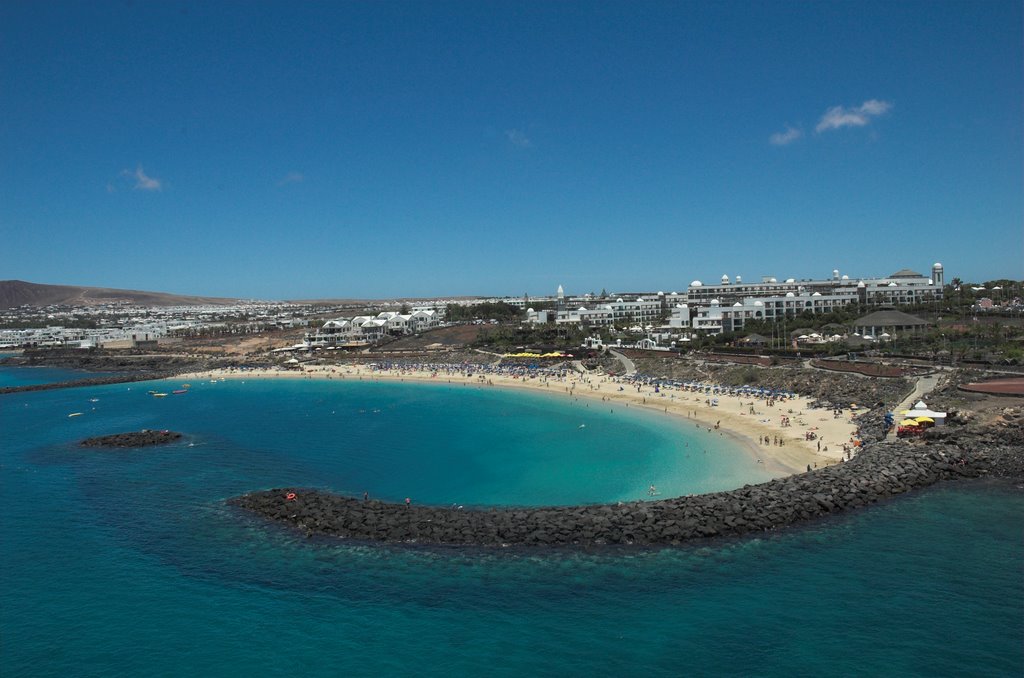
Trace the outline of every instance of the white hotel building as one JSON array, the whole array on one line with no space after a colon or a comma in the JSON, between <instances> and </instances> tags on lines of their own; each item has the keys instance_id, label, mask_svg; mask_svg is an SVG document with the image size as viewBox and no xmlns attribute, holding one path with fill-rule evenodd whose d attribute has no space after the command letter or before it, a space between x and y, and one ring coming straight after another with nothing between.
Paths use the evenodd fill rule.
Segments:
<instances>
[{"instance_id":1,"label":"white hotel building","mask_svg":"<svg viewBox=\"0 0 1024 678\"><path fill-rule=\"evenodd\" d=\"M790 293L794 295L818 293L822 296L858 299L866 305L895 304L905 305L919 303L942 298L944 282L944 271L941 263L934 263L930 278L909 269L903 269L883 278L873 278L853 279L834 270L831 278L818 280L798 280L791 278L780 283L775 277L763 277L760 283L747 283L739 276L732 282L728 275L723 275L719 285L705 284L698 280L692 282L687 291L687 303L691 305L709 304L712 299L718 299L721 304L731 304L746 298L782 297Z\"/></svg>"},{"instance_id":2,"label":"white hotel building","mask_svg":"<svg viewBox=\"0 0 1024 678\"><path fill-rule=\"evenodd\" d=\"M886 278L868 278L854 281L834 270L831 280L778 281L774 278L765 278L759 283L744 283L738 275L734 284L726 275L718 285L705 285L699 280L693 281L687 290L687 303L672 306L669 327L676 330L690 330L713 334L740 330L748 320L774 320L797 315L804 312L826 313L851 304L867 307L885 305L907 305L924 303L942 299L945 272L941 264L936 262L932 268L931 279L905 268Z\"/></svg>"},{"instance_id":3,"label":"white hotel building","mask_svg":"<svg viewBox=\"0 0 1024 678\"><path fill-rule=\"evenodd\" d=\"M559 285L555 299L556 308L553 314L545 311L536 311L532 308L527 309L527 323L543 323L553 319L556 324L576 324L588 326L601 326L624 325L632 323L646 325L659 323L664 309L663 293L654 298L646 298L642 296L628 300L621 297L611 301L601 301L588 295L584 298L576 298L566 299L563 288Z\"/></svg>"},{"instance_id":4,"label":"white hotel building","mask_svg":"<svg viewBox=\"0 0 1024 678\"><path fill-rule=\"evenodd\" d=\"M382 312L375 316L357 316L350 318L340 318L327 321L315 333L307 334L305 343L308 348L333 347L351 345L366 345L389 335L398 336L412 334L440 326L441 322L439 314L432 310L419 310L409 314L402 314L395 312Z\"/></svg>"}]
</instances>

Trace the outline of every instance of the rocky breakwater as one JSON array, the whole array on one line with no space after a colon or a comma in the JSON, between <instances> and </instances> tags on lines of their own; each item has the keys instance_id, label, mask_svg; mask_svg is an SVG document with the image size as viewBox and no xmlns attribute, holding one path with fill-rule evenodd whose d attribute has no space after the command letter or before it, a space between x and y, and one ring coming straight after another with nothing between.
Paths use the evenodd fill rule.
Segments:
<instances>
[{"instance_id":1,"label":"rocky breakwater","mask_svg":"<svg viewBox=\"0 0 1024 678\"><path fill-rule=\"evenodd\" d=\"M160 445L172 442L181 438L183 434L167 430L152 430L144 429L137 432L127 432L88 438L80 442L80 446L87 447L116 448L130 448Z\"/></svg>"},{"instance_id":2,"label":"rocky breakwater","mask_svg":"<svg viewBox=\"0 0 1024 678\"><path fill-rule=\"evenodd\" d=\"M367 501L303 488L283 488L257 492L229 499L227 503L310 534L328 535L347 539L435 544L556 546L564 545L635 544L639 545L678 544L687 540L768 531L863 506L943 480L988 475L990 468L1003 467L986 453L964 450L955 444L898 441L873 445L851 461L733 491L647 502L536 508L500 508L468 510Z\"/></svg>"}]
</instances>

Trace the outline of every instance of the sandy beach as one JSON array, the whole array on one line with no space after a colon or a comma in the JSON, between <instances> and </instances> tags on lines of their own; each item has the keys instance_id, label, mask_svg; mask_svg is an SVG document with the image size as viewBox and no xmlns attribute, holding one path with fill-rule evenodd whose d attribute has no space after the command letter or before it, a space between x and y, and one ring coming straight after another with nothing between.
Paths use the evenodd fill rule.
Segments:
<instances>
[{"instance_id":1,"label":"sandy beach","mask_svg":"<svg viewBox=\"0 0 1024 678\"><path fill-rule=\"evenodd\" d=\"M468 387L526 389L601 402L613 413L618 409L641 408L661 412L731 438L775 473L786 475L839 462L845 457L844 448L856 453L853 443L857 426L850 420L854 413L844 409L838 416L829 409L812 409L808 398L796 397L774 401L746 396L719 394L710 396L680 389L640 384L614 377L567 372L563 377L541 374L532 376L480 370L469 366L428 366L418 369L402 366L384 370L362 365L305 366L301 369L234 369L211 371L179 376L182 381L209 379L323 379L421 382L462 384Z\"/></svg>"}]
</instances>

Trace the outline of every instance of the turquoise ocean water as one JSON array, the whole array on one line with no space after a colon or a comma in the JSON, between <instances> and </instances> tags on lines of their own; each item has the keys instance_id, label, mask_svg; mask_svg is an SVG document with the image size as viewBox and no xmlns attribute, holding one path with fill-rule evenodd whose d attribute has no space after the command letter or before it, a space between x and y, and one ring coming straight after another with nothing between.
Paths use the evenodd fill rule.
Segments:
<instances>
[{"instance_id":1,"label":"turquoise ocean water","mask_svg":"<svg viewBox=\"0 0 1024 678\"><path fill-rule=\"evenodd\" d=\"M148 388L171 389L169 381L0 396L0 545L0 675L340 675L819 675L1020 675L1024 649L1024 492L1011 485L947 485L832 520L760 538L716 541L673 549L489 550L368 545L303 538L224 507L224 498L253 489L291 484L439 504L549 504L641 498L652 481L666 494L698 492L761 480L768 472L728 440L649 413L606 412L596 403L468 387L425 385L250 381L193 384L190 394L153 399ZM81 450L74 444L84 436L141 428L170 428L187 433L180 445L132 451Z\"/></svg>"},{"instance_id":2,"label":"turquoise ocean water","mask_svg":"<svg viewBox=\"0 0 1024 678\"><path fill-rule=\"evenodd\" d=\"M0 387L13 387L43 384L113 375L115 373L97 372L40 366L41 367L20 367L16 368L0 367ZM17 354L0 352L0 360Z\"/></svg>"}]
</instances>

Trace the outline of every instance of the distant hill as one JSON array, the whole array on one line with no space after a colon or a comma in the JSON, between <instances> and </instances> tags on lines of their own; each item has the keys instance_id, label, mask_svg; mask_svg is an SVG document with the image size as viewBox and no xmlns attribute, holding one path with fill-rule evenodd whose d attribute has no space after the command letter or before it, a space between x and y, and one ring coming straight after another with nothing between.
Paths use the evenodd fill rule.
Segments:
<instances>
[{"instance_id":1,"label":"distant hill","mask_svg":"<svg viewBox=\"0 0 1024 678\"><path fill-rule=\"evenodd\" d=\"M0 281L0 308L13 308L24 305L29 305L43 307L53 305L92 305L117 302L126 302L139 305L154 306L227 304L237 303L237 299L178 295L166 293L78 286L37 284L18 280Z\"/></svg>"}]
</instances>

